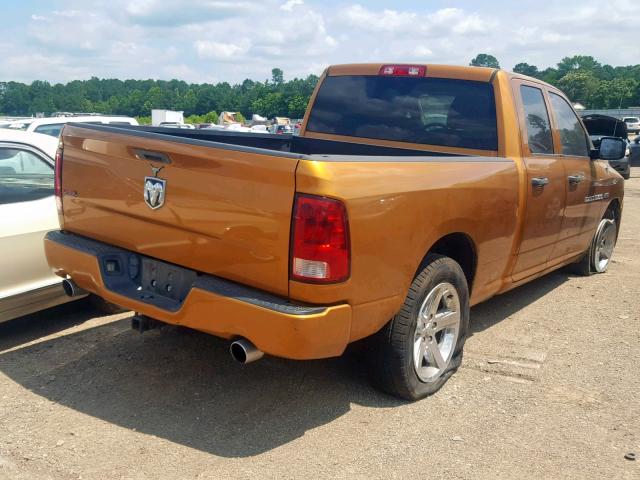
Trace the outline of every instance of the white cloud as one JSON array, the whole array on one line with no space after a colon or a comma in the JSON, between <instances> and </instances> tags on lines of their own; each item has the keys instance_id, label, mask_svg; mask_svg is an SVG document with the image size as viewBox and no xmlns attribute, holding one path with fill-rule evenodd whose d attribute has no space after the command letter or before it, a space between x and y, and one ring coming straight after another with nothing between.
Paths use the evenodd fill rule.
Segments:
<instances>
[{"instance_id":1,"label":"white cloud","mask_svg":"<svg viewBox=\"0 0 640 480\"><path fill-rule=\"evenodd\" d=\"M136 2L127 2L124 9L130 21L141 25L154 26L172 26L213 21L231 17L242 16L260 10L261 2L256 0L241 1L223 0L191 0L187 3L178 1L156 0L140 0Z\"/></svg>"},{"instance_id":2,"label":"white cloud","mask_svg":"<svg viewBox=\"0 0 640 480\"><path fill-rule=\"evenodd\" d=\"M358 29L385 32L403 33L410 38L416 34L428 34L445 33L461 35L486 32L497 25L495 21L482 18L477 14L469 14L458 8L444 8L431 13L420 14L410 11L401 11L386 9L379 11L370 10L360 5L354 5L345 9L343 13L344 21L354 28Z\"/></svg>"},{"instance_id":3,"label":"white cloud","mask_svg":"<svg viewBox=\"0 0 640 480\"><path fill-rule=\"evenodd\" d=\"M413 55L417 57L429 57L433 55L433 51L427 47L425 46L418 46L413 49Z\"/></svg>"},{"instance_id":4,"label":"white cloud","mask_svg":"<svg viewBox=\"0 0 640 480\"><path fill-rule=\"evenodd\" d=\"M393 10L386 9L380 12L376 12L365 8L360 5L354 5L345 9L343 13L345 21L354 27L365 30L384 31L396 31L407 28L414 25L418 16L414 13L408 12L400 12Z\"/></svg>"},{"instance_id":5,"label":"white cloud","mask_svg":"<svg viewBox=\"0 0 640 480\"><path fill-rule=\"evenodd\" d=\"M231 59L237 59L247 53L251 45L250 40L244 39L236 43L228 43L205 40L199 40L194 43L194 46L200 58L218 59L222 60Z\"/></svg>"},{"instance_id":6,"label":"white cloud","mask_svg":"<svg viewBox=\"0 0 640 480\"><path fill-rule=\"evenodd\" d=\"M543 32L539 39L546 43L556 44L561 43L566 43L572 39L572 35L566 35L554 32Z\"/></svg>"},{"instance_id":7,"label":"white cloud","mask_svg":"<svg viewBox=\"0 0 640 480\"><path fill-rule=\"evenodd\" d=\"M292 11L296 6L303 5L303 0L288 0L282 5L281 5L280 9L286 11Z\"/></svg>"}]
</instances>

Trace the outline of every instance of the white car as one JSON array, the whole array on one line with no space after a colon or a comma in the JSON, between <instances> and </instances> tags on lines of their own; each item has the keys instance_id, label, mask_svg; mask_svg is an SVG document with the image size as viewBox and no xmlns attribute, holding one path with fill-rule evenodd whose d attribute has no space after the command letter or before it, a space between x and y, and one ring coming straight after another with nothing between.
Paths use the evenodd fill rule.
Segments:
<instances>
[{"instance_id":1,"label":"white car","mask_svg":"<svg viewBox=\"0 0 640 480\"><path fill-rule=\"evenodd\" d=\"M250 132L250 129L240 124L235 123L227 126L226 129L230 131L241 132Z\"/></svg>"},{"instance_id":2,"label":"white car","mask_svg":"<svg viewBox=\"0 0 640 480\"><path fill-rule=\"evenodd\" d=\"M0 130L0 273L0 322L8 320L72 300L64 291L60 277L53 274L46 261L43 244L43 236L50 230L59 229L56 204L54 196L54 161L58 140L48 135L4 129Z\"/></svg>"},{"instance_id":3,"label":"white car","mask_svg":"<svg viewBox=\"0 0 640 480\"><path fill-rule=\"evenodd\" d=\"M158 125L159 127L172 128L191 129L195 129L195 126L191 124L187 124L178 122L162 122Z\"/></svg>"},{"instance_id":4,"label":"white car","mask_svg":"<svg viewBox=\"0 0 640 480\"><path fill-rule=\"evenodd\" d=\"M131 117L117 116L85 115L87 116L66 116L43 118L33 118L18 120L4 127L13 130L20 130L48 135L57 138L65 124L70 122L81 123L87 123L117 125L138 125L137 119Z\"/></svg>"}]
</instances>

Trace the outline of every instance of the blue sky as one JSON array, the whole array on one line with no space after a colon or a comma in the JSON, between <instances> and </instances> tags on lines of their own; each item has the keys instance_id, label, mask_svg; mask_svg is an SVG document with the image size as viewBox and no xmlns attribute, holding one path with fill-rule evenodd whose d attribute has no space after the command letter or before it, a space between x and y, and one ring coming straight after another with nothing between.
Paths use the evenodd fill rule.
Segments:
<instances>
[{"instance_id":1,"label":"blue sky","mask_svg":"<svg viewBox=\"0 0 640 480\"><path fill-rule=\"evenodd\" d=\"M555 64L564 56L589 53L605 64L622 65L638 63L632 43L638 36L636 19L640 17L640 3L627 0L546 2L542 1L407 1L269 0L53 0L3 1L0 42L0 80L30 81L37 79L60 82L97 76L104 78L177 78L192 82L242 81L245 77L260 81L268 78L272 67L283 68L286 78L320 73L326 65L335 63L399 61L408 62L466 64L479 52L496 55L503 68L509 69L522 60L542 68Z\"/></svg>"}]
</instances>

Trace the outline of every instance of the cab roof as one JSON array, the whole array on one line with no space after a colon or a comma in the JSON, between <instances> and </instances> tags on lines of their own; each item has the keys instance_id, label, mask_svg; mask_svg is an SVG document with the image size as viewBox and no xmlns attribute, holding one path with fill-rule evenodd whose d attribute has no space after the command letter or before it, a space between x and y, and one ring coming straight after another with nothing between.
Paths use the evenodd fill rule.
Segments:
<instances>
[{"instance_id":1,"label":"cab roof","mask_svg":"<svg viewBox=\"0 0 640 480\"><path fill-rule=\"evenodd\" d=\"M384 63L350 64L332 65L327 70L327 76L333 76L356 75L378 75L382 66L395 65L406 65L426 67L426 77L447 78L481 81L489 82L499 69L484 67L462 66L431 64L423 64L407 62L387 62Z\"/></svg>"},{"instance_id":2,"label":"cab roof","mask_svg":"<svg viewBox=\"0 0 640 480\"><path fill-rule=\"evenodd\" d=\"M428 64L405 62L386 62L384 63L348 64L339 64L328 67L326 74L330 76L359 75L379 75L380 69L384 66L396 65L401 66L411 66L426 67L425 77L438 78L446 78L487 82L491 82L495 76L499 74L507 79L516 78L535 82L546 86L553 89L557 89L549 84L538 79L500 69L486 67L466 66L435 64Z\"/></svg>"}]
</instances>

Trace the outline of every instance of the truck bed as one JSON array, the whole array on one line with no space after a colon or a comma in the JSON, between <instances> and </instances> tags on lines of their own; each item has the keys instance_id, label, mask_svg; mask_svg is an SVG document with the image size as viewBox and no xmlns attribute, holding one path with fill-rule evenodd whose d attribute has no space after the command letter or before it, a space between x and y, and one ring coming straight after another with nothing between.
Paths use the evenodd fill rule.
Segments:
<instances>
[{"instance_id":1,"label":"truck bed","mask_svg":"<svg viewBox=\"0 0 640 480\"><path fill-rule=\"evenodd\" d=\"M246 148L269 150L273 152L289 153L303 156L322 155L385 156L393 156L404 157L411 156L426 157L439 156L443 157L460 155L442 153L421 149L397 148L369 144L338 141L304 137L287 134L281 135L237 132L201 129L193 130L174 128L120 125L114 126L90 125L82 124L81 127L104 131L110 131L148 138L159 138L182 143L200 145L204 142L212 142L220 145L210 145L219 148L239 149Z\"/></svg>"}]
</instances>

